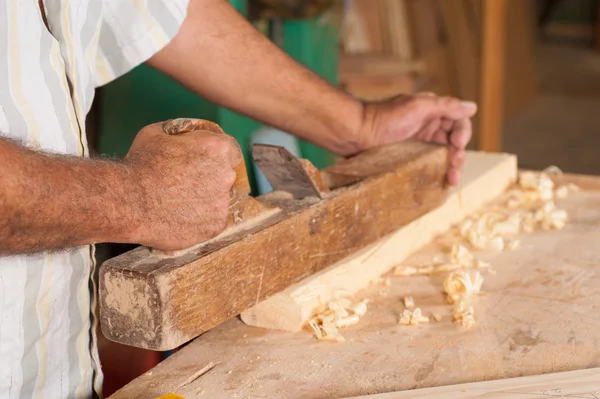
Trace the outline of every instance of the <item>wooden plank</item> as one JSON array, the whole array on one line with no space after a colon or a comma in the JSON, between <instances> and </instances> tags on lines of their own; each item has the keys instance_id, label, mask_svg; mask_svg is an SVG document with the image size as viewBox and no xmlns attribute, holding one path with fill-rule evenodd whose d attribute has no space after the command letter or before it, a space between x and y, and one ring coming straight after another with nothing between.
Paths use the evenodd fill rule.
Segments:
<instances>
[{"instance_id":1,"label":"wooden plank","mask_svg":"<svg viewBox=\"0 0 600 399\"><path fill-rule=\"evenodd\" d=\"M422 90L427 80L419 74L426 67L423 62L416 60L404 61L395 56L370 54L352 55L345 54L340 56L340 83L345 90L357 98L362 100L373 101L385 99L401 94L407 94Z\"/></svg>"},{"instance_id":2,"label":"wooden plank","mask_svg":"<svg viewBox=\"0 0 600 399\"><path fill-rule=\"evenodd\" d=\"M449 0L439 2L449 50L448 54L450 58L449 65L451 69L453 77L452 82L453 94L465 100L478 102L479 98L479 90L480 62L478 33L476 22L469 18L471 14L468 0Z\"/></svg>"},{"instance_id":3,"label":"wooden plank","mask_svg":"<svg viewBox=\"0 0 600 399\"><path fill-rule=\"evenodd\" d=\"M378 51L372 45L369 29L368 22L363 14L363 10L359 8L362 4L364 0L349 0L343 16L343 20L341 36L341 44L344 52L354 54L368 53L372 51ZM378 47L382 47L381 43ZM378 39L381 42L381 38Z\"/></svg>"},{"instance_id":4,"label":"wooden plank","mask_svg":"<svg viewBox=\"0 0 600 399\"><path fill-rule=\"evenodd\" d=\"M437 48L424 55L422 59L425 66L425 70L423 73L428 79L428 85L425 90L433 92L439 95L455 95L453 88L453 76L451 73L451 69L449 66L449 51L446 45Z\"/></svg>"},{"instance_id":5,"label":"wooden plank","mask_svg":"<svg viewBox=\"0 0 600 399\"><path fill-rule=\"evenodd\" d=\"M494 152L500 151L502 146L503 110L504 102L505 42L507 22L506 17L506 0L485 0L483 7L483 36L481 70L481 94L479 111L480 115L479 136L477 141L479 150Z\"/></svg>"},{"instance_id":6,"label":"wooden plank","mask_svg":"<svg viewBox=\"0 0 600 399\"><path fill-rule=\"evenodd\" d=\"M596 23L594 28L595 32L595 44L596 50L599 54L600 52L600 2L596 2Z\"/></svg>"},{"instance_id":7,"label":"wooden plank","mask_svg":"<svg viewBox=\"0 0 600 399\"><path fill-rule=\"evenodd\" d=\"M478 253L480 258L491 263L498 274L486 274L482 292L475 302L476 326L468 331L458 328L450 321L451 306L444 300L442 284L443 276L391 277L391 286L371 285L358 294L356 298L370 297L369 309L358 325L341 330L346 340L343 344L316 341L310 331L291 333L250 327L235 318L209 331L115 394L112 399L131 399L154 398L172 391L188 399L231 397L318 398L338 398L467 383L600 367L600 313L597 306L600 301L600 246L600 193L583 191L556 202L558 206L568 211L570 220L564 230L557 232L538 231L530 235L520 235L521 245L517 250L498 253ZM402 311L401 299L409 294L426 314L434 311L444 316L441 322L408 327L398 325L398 313ZM452 234L439 237L406 262L419 262L446 251L445 247ZM217 364L211 371L186 385L181 385L211 362ZM600 186L600 177L584 177L590 184ZM522 398L553 397L539 393ZM564 183L574 182L570 176L564 176ZM505 203L505 197L490 205ZM501 393L490 398L504 398Z\"/></svg>"},{"instance_id":8,"label":"wooden plank","mask_svg":"<svg viewBox=\"0 0 600 399\"><path fill-rule=\"evenodd\" d=\"M370 46L369 52L374 53L383 53L383 47L382 32L381 30L382 18L379 7L373 6L373 2L378 0L353 0L354 5L350 5L356 8L358 13L362 16L364 22L367 35Z\"/></svg>"},{"instance_id":9,"label":"wooden plank","mask_svg":"<svg viewBox=\"0 0 600 399\"><path fill-rule=\"evenodd\" d=\"M391 98L403 94L412 94L421 91L429 87L429 82L425 77L410 75L400 75L393 77L370 77L354 78L346 80L343 84L343 89L358 99L365 101L379 101Z\"/></svg>"},{"instance_id":10,"label":"wooden plank","mask_svg":"<svg viewBox=\"0 0 600 399\"><path fill-rule=\"evenodd\" d=\"M464 384L442 387L429 388L400 392L360 396L356 396L348 399L437 399L442 397L446 399L490 399L494 398L511 399L567 398L597 398L600 393L600 368L593 368L566 372L482 382Z\"/></svg>"},{"instance_id":11,"label":"wooden plank","mask_svg":"<svg viewBox=\"0 0 600 399\"><path fill-rule=\"evenodd\" d=\"M441 32L438 19L438 9L437 0L405 0L406 7L407 11L412 47L414 55L419 58L433 51L442 45Z\"/></svg>"},{"instance_id":12,"label":"wooden plank","mask_svg":"<svg viewBox=\"0 0 600 399\"><path fill-rule=\"evenodd\" d=\"M243 235L230 234L225 241L216 240L176 257L156 257L145 248L139 248L105 262L99 271L100 315L103 332L109 339L129 345L158 350L173 349L274 294L385 236L441 204L446 194L445 185L449 159L448 148L417 142L408 142L373 149L326 169L329 174L345 174L367 178L351 186L335 189L323 200L312 197L297 201L289 193L275 192L256 198L258 202L279 207L281 211L265 225L259 225L248 233L247 226ZM369 178L364 174L377 173Z\"/></svg>"},{"instance_id":13,"label":"wooden plank","mask_svg":"<svg viewBox=\"0 0 600 399\"><path fill-rule=\"evenodd\" d=\"M460 185L452 190L444 204L383 239L344 259L324 270L298 283L245 311L241 315L242 320L252 326L290 331L300 331L313 313L332 300L341 292L352 294L366 287L370 281L378 277L430 242L435 236L444 232L452 225L459 222L466 216L496 197L515 181L517 176L517 164L515 156L507 154L489 154L470 152L467 158L463 180Z\"/></svg>"},{"instance_id":14,"label":"wooden plank","mask_svg":"<svg viewBox=\"0 0 600 399\"><path fill-rule=\"evenodd\" d=\"M423 72L425 66L423 62L419 60L403 60L397 57L389 55L369 54L341 54L339 59L340 67L340 79L342 82L348 79L352 78L368 76L389 77L407 74L418 73Z\"/></svg>"},{"instance_id":15,"label":"wooden plank","mask_svg":"<svg viewBox=\"0 0 600 399\"><path fill-rule=\"evenodd\" d=\"M510 116L532 102L538 94L538 82L535 58L536 53L535 44L537 36L536 1L532 0L508 0L507 7L507 19L510 23L510 29L507 29L505 44L506 48L505 67L506 91L504 109L504 118Z\"/></svg>"},{"instance_id":16,"label":"wooden plank","mask_svg":"<svg viewBox=\"0 0 600 399\"><path fill-rule=\"evenodd\" d=\"M404 0L382 0L387 3L385 4L389 38L390 48L390 53L402 60L411 60L414 55L410 30L409 22L408 22L406 5Z\"/></svg>"}]
</instances>

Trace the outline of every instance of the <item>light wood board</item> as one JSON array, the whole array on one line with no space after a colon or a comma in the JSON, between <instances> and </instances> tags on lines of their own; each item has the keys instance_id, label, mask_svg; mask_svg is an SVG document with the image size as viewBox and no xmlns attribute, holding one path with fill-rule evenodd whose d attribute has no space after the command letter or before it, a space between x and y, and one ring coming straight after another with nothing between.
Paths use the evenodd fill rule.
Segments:
<instances>
[{"instance_id":1,"label":"light wood board","mask_svg":"<svg viewBox=\"0 0 600 399\"><path fill-rule=\"evenodd\" d=\"M340 261L326 269L298 283L241 313L242 321L254 326L279 329L287 331L299 331L312 315L321 306L336 298L340 294L354 293L366 287L370 281L378 277L430 242L433 238L498 196L510 185L515 182L517 175L517 161L515 156L508 154L488 154L476 152L469 152L466 162L464 176L460 186L453 188L444 204L381 240Z\"/></svg>"},{"instance_id":2,"label":"light wood board","mask_svg":"<svg viewBox=\"0 0 600 399\"><path fill-rule=\"evenodd\" d=\"M600 179L589 177L565 177L561 182L576 181L590 191L578 193L557 203L569 212L571 220L562 232L538 232L522 237L522 246L515 251L496 254L482 254L482 258L491 262L497 271L497 276L487 276L476 305L477 325L468 332L457 328L449 320L450 309L443 296L441 277L392 277L392 287L371 286L359 294L373 299L367 313L358 325L342 330L347 342L342 344L318 342L306 331L295 333L272 331L246 326L238 319L233 319L206 333L177 353L115 394L112 398L153 398L168 392L177 392L188 399L201 398L339 398L566 371L600 367L600 245ZM441 322L413 327L400 326L396 323L404 295L412 295L425 313L436 311L446 315ZM445 244L443 235L408 262L429 258ZM181 386L211 361L217 365L204 375Z\"/></svg>"},{"instance_id":3,"label":"light wood board","mask_svg":"<svg viewBox=\"0 0 600 399\"><path fill-rule=\"evenodd\" d=\"M595 368L566 372L524 377L440 387L420 389L409 391L363 396L347 399L436 399L440 398L449 399L534 399L566 398L600 399L600 368Z\"/></svg>"}]
</instances>

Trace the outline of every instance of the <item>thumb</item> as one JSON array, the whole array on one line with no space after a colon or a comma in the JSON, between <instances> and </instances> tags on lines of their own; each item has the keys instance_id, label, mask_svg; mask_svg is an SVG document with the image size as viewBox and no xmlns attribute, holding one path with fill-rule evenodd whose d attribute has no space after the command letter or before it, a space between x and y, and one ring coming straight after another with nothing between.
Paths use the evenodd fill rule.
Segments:
<instances>
[{"instance_id":1,"label":"thumb","mask_svg":"<svg viewBox=\"0 0 600 399\"><path fill-rule=\"evenodd\" d=\"M470 101L462 101L453 97L442 97L424 96L417 98L417 101L425 112L433 116L455 120L470 118L476 114L477 110L477 104Z\"/></svg>"}]
</instances>

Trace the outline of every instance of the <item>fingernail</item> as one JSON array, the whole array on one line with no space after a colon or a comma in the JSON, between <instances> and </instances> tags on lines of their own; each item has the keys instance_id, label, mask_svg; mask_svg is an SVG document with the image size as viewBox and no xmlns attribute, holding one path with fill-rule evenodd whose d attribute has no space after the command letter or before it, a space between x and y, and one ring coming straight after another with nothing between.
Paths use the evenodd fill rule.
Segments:
<instances>
[{"instance_id":1,"label":"fingernail","mask_svg":"<svg viewBox=\"0 0 600 399\"><path fill-rule=\"evenodd\" d=\"M470 111L474 111L477 109L477 105L475 102L467 101L462 101L461 103L462 107Z\"/></svg>"}]
</instances>

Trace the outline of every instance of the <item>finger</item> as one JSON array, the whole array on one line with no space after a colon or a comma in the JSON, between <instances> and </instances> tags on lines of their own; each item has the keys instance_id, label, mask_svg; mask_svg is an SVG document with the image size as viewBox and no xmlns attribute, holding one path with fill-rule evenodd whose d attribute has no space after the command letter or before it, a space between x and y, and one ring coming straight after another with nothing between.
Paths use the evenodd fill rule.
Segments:
<instances>
[{"instance_id":1,"label":"finger","mask_svg":"<svg viewBox=\"0 0 600 399\"><path fill-rule=\"evenodd\" d=\"M464 150L457 150L453 149L450 154L450 162L452 167L455 168L461 169L464 165L466 158L466 151Z\"/></svg>"},{"instance_id":2,"label":"finger","mask_svg":"<svg viewBox=\"0 0 600 399\"><path fill-rule=\"evenodd\" d=\"M420 93L416 93L415 96L428 97L437 97L437 95L435 93L431 92L418 92Z\"/></svg>"},{"instance_id":3,"label":"finger","mask_svg":"<svg viewBox=\"0 0 600 399\"><path fill-rule=\"evenodd\" d=\"M449 139L450 131L446 129L442 128L435 132L435 133L432 138L432 142L439 144L443 144L445 145L449 144Z\"/></svg>"},{"instance_id":4,"label":"finger","mask_svg":"<svg viewBox=\"0 0 600 399\"><path fill-rule=\"evenodd\" d=\"M431 141L438 130L439 130L441 122L439 118L435 118L430 121L417 133L417 137L424 141Z\"/></svg>"},{"instance_id":5,"label":"finger","mask_svg":"<svg viewBox=\"0 0 600 399\"><path fill-rule=\"evenodd\" d=\"M450 119L446 118L442 118L441 124L441 128L445 130L446 132L450 132L453 128L454 126L455 120Z\"/></svg>"},{"instance_id":6,"label":"finger","mask_svg":"<svg viewBox=\"0 0 600 399\"><path fill-rule=\"evenodd\" d=\"M472 128L471 119L465 118L456 121L453 126L452 130L449 137L450 144L454 147L458 149L464 149L470 141L472 136Z\"/></svg>"},{"instance_id":7,"label":"finger","mask_svg":"<svg viewBox=\"0 0 600 399\"><path fill-rule=\"evenodd\" d=\"M155 136L160 136L165 135L165 131L164 133L163 128L164 123L162 122L158 122L160 123L154 123L146 126L141 129L140 132L146 136L150 137Z\"/></svg>"},{"instance_id":8,"label":"finger","mask_svg":"<svg viewBox=\"0 0 600 399\"><path fill-rule=\"evenodd\" d=\"M428 114L435 117L456 120L472 117L477 111L477 106L475 103L467 101L462 101L453 97L440 97L418 96L414 98L415 106L421 113Z\"/></svg>"},{"instance_id":9,"label":"finger","mask_svg":"<svg viewBox=\"0 0 600 399\"><path fill-rule=\"evenodd\" d=\"M462 177L462 170L461 170L457 168L451 168L448 173L448 181L450 185L455 186L459 184Z\"/></svg>"},{"instance_id":10,"label":"finger","mask_svg":"<svg viewBox=\"0 0 600 399\"><path fill-rule=\"evenodd\" d=\"M204 130L199 130L187 133L183 135L195 135L197 139L204 140L210 140L210 144L207 151L211 151L214 155L221 155L228 164L229 166L233 168L239 165L243 160L241 148L236 140L231 135L216 133Z\"/></svg>"}]
</instances>

